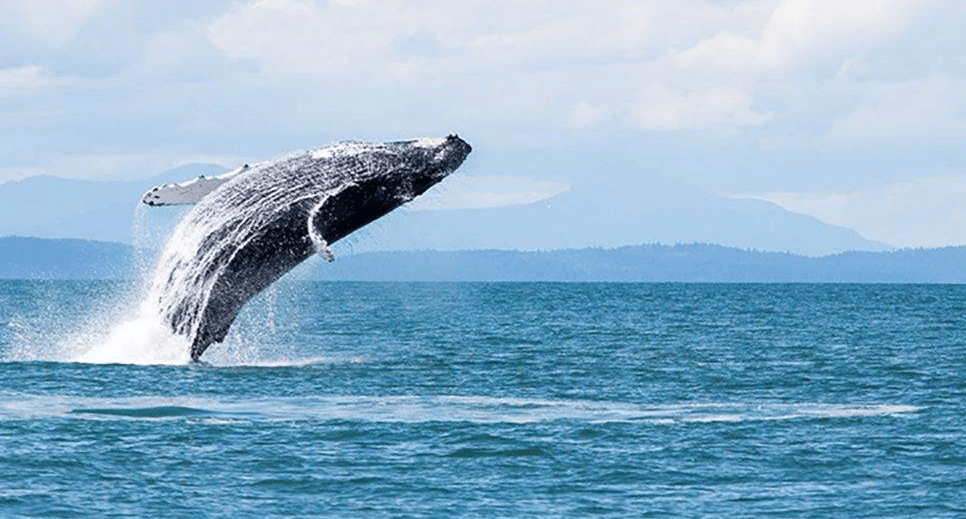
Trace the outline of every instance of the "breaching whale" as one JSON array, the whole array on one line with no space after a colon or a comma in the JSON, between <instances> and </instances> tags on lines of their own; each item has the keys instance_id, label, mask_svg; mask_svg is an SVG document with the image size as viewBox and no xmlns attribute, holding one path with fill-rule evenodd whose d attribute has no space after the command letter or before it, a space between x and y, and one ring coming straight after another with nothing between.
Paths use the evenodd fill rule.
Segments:
<instances>
[{"instance_id":1,"label":"breaching whale","mask_svg":"<svg viewBox=\"0 0 966 519\"><path fill-rule=\"evenodd\" d=\"M150 205L195 204L170 236L154 274L149 301L157 304L157 312L174 333L188 338L191 358L196 362L210 345L223 340L244 303L291 269L318 252L332 258L327 246L418 196L459 167L470 152L471 146L454 134L442 139L421 139L384 143L343 142L271 161L249 165L213 178L201 178L185 183L160 186L146 192L141 201Z\"/></svg>"}]
</instances>

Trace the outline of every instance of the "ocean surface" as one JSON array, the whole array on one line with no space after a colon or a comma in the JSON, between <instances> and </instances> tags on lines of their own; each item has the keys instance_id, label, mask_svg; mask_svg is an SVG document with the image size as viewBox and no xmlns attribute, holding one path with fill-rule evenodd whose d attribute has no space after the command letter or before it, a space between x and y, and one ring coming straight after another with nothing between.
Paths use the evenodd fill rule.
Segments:
<instances>
[{"instance_id":1,"label":"ocean surface","mask_svg":"<svg viewBox=\"0 0 966 519\"><path fill-rule=\"evenodd\" d=\"M132 323L140 292L137 286L111 282L0 281L0 517L586 517L966 517L966 285L417 283L280 283L248 304L225 344L213 346L200 364L152 365L150 334ZM97 350L102 342L114 342L114 350Z\"/></svg>"}]
</instances>

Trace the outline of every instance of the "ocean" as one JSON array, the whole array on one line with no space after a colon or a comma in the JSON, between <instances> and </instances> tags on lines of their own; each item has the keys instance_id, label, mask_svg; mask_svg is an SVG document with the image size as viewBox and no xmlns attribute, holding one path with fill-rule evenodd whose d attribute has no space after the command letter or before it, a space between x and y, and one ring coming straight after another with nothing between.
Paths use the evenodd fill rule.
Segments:
<instances>
[{"instance_id":1,"label":"ocean","mask_svg":"<svg viewBox=\"0 0 966 519\"><path fill-rule=\"evenodd\" d=\"M845 517L966 517L966 285L483 283L333 283L283 280L249 303L224 344L213 345L201 362L152 365L152 344L133 322L141 288L125 283L90 281L0 281L0 517ZM88 355L106 341L115 348Z\"/></svg>"}]
</instances>

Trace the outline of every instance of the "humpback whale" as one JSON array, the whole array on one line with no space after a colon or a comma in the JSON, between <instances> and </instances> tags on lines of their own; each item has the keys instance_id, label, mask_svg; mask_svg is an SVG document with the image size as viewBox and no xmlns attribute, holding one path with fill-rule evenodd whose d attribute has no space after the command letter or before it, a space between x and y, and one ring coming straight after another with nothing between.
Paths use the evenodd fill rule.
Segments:
<instances>
[{"instance_id":1,"label":"humpback whale","mask_svg":"<svg viewBox=\"0 0 966 519\"><path fill-rule=\"evenodd\" d=\"M252 164L218 176L156 187L144 194L142 202L149 205L195 204L169 237L154 274L149 299L172 332L185 337L190 344L190 357L197 362L210 344L222 342L241 308L247 301L291 269L318 252L332 260L328 246L428 190L460 166L472 147L454 134L440 139L421 139L383 143L343 142L265 162Z\"/></svg>"}]
</instances>

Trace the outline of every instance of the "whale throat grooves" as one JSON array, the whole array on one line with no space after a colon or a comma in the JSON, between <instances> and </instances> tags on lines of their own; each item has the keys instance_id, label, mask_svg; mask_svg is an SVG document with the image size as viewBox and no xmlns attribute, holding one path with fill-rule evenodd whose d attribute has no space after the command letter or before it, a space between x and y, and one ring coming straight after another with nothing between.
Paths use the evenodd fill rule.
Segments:
<instances>
[{"instance_id":1,"label":"whale throat grooves","mask_svg":"<svg viewBox=\"0 0 966 519\"><path fill-rule=\"evenodd\" d=\"M148 297L172 332L189 340L191 358L197 361L211 344L223 341L243 304L294 267L318 252L330 254L326 247L423 193L460 166L472 148L456 135L440 139L421 139L380 144L355 142L339 143L269 162L245 166L209 184L216 187L204 194L171 234L156 268ZM177 192L180 200L186 198L184 185L158 187L144 195L144 203L162 206L167 191Z\"/></svg>"}]
</instances>

